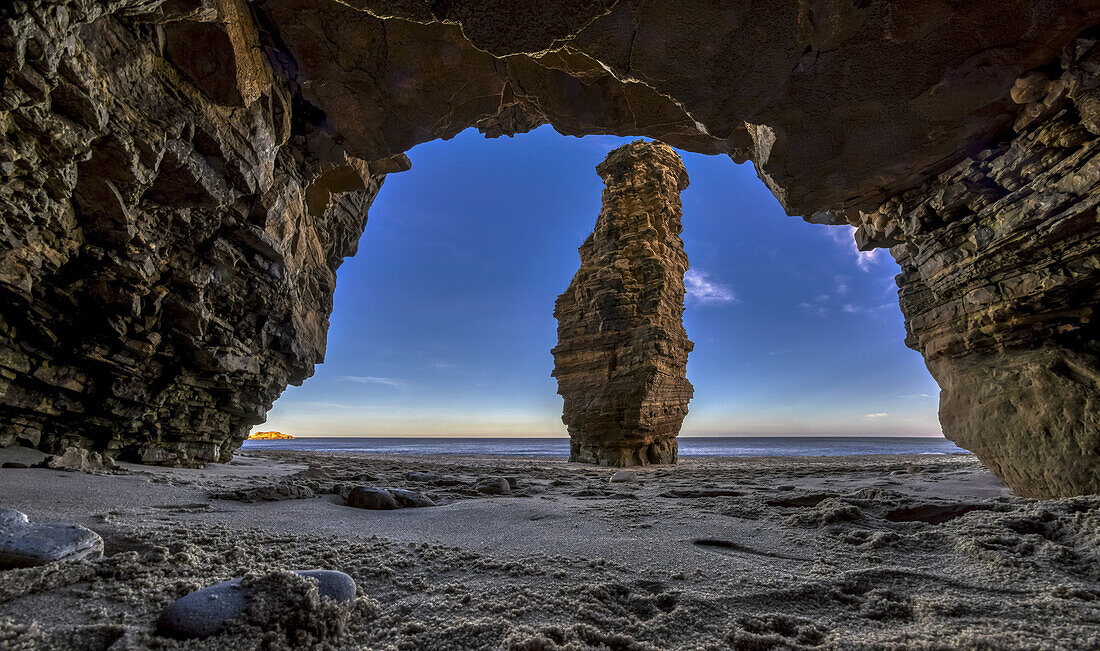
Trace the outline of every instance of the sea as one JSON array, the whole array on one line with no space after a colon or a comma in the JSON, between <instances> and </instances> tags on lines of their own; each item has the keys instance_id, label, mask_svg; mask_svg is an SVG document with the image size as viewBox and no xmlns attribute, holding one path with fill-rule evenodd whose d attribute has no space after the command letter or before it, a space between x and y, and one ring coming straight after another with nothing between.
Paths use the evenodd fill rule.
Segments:
<instances>
[{"instance_id":1,"label":"sea","mask_svg":"<svg viewBox=\"0 0 1100 651\"><path fill-rule=\"evenodd\" d=\"M936 455L969 453L946 439L934 437L682 437L678 438L680 457L752 457L876 455L885 454L923 454ZM414 437L392 438L354 437L299 437L292 440L247 440L241 448L245 450L287 450L404 455L439 455L539 457L569 457L569 438L424 438Z\"/></svg>"}]
</instances>

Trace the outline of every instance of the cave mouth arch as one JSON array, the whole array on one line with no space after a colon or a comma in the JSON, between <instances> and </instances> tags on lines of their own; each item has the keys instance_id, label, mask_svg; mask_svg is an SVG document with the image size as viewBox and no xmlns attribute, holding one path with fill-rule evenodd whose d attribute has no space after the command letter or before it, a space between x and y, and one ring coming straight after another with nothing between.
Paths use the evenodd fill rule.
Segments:
<instances>
[{"instance_id":1,"label":"cave mouth arch","mask_svg":"<svg viewBox=\"0 0 1100 651\"><path fill-rule=\"evenodd\" d=\"M549 350L557 343L552 303L576 271L578 246L593 229L603 185L593 168L609 151L631 138L561 136L547 126L511 139L487 139L470 129L452 140L424 144L411 151L412 169L389 177L373 205L357 254L341 266L329 331L327 359L312 378L277 401L262 429L299 435L398 436L565 436ZM847 228L816 226L788 218L749 166L737 166L724 157L684 154L695 177L685 194L685 237L692 260L686 320L701 342L691 359L704 379L683 435L784 435L913 434L912 418L923 418L923 435L939 433L931 398L931 380L916 354L904 348L892 277L895 265L885 256L857 258ZM839 370L853 361L866 371L866 378L836 382ZM886 368L903 369L874 397L872 387L889 379ZM798 367L798 361L818 355L827 361ZM872 364L865 348L873 340L878 364ZM891 418L867 419L864 414L890 412ZM758 388L760 377L767 376L767 389ZM857 264L872 259L866 272Z\"/></svg>"},{"instance_id":2,"label":"cave mouth arch","mask_svg":"<svg viewBox=\"0 0 1100 651\"><path fill-rule=\"evenodd\" d=\"M1100 6L1079 0L932 2L791 3L777 0L726 5L634 1L519 3L507 11L482 3L396 3L379 0L223 0L155 3L124 0L75 12L18 2L2 15L0 170L5 229L0 247L0 441L58 451L74 445L148 463L192 465L227 459L287 385L304 381L323 357L337 267L356 247L365 213L387 174L403 170L411 147L474 127L491 136L521 133L546 123L567 134L617 133L657 138L686 150L748 159L786 211L818 224L851 224L861 250L888 248L900 264L899 293L907 345L921 353L941 388L942 428L1021 495L1048 497L1100 492L1100 360L1093 306L1100 302L1093 155L1100 129L1096 92Z\"/></svg>"}]
</instances>

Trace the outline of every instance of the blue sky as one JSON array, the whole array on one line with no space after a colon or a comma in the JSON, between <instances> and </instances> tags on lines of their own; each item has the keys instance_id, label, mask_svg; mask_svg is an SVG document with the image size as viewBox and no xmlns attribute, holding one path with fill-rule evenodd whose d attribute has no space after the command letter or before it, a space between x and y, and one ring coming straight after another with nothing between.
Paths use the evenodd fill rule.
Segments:
<instances>
[{"instance_id":1,"label":"blue sky","mask_svg":"<svg viewBox=\"0 0 1100 651\"><path fill-rule=\"evenodd\" d=\"M544 127L514 138L486 139L471 129L451 140L428 143L411 150L412 170L389 176L374 204L358 252L340 268L325 362L303 386L289 388L259 428L306 436L566 436L549 350L557 343L553 301L567 286L579 263L577 248L592 229L599 211L602 182L593 170L610 149L630 140L608 136L564 137ZM885 251L857 254L848 227L815 226L786 215L749 166L733 164L727 157L682 153L692 184L683 194L683 236L690 263L685 326L695 345L687 370L696 392L681 435L938 435L936 388L919 355L903 346L904 331L893 279L898 267Z\"/></svg>"}]
</instances>

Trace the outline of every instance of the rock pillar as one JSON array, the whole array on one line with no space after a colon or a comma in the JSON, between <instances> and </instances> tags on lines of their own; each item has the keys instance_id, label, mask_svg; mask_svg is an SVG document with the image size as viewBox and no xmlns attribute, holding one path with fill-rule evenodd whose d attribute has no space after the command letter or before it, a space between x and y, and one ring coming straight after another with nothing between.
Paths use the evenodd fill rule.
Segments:
<instances>
[{"instance_id":1,"label":"rock pillar","mask_svg":"<svg viewBox=\"0 0 1100 651\"><path fill-rule=\"evenodd\" d=\"M605 182L602 209L593 232L579 248L581 265L566 291L557 298L558 344L553 350L556 377L564 403L563 419L571 437L571 461L626 466L676 462L677 437L694 390L686 378L687 356L694 346L687 338L682 319L685 291L683 278L688 266L682 239L680 192L689 185L686 170L676 153L665 144L636 141L612 151L596 169Z\"/></svg>"}]
</instances>

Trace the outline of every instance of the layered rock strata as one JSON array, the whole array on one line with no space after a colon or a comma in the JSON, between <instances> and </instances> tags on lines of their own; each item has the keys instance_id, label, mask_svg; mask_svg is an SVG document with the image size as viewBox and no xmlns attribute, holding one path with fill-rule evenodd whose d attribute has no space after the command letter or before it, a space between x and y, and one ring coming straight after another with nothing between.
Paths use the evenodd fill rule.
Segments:
<instances>
[{"instance_id":1,"label":"layered rock strata","mask_svg":"<svg viewBox=\"0 0 1100 651\"><path fill-rule=\"evenodd\" d=\"M555 377L564 400L563 420L571 437L570 460L613 466L629 466L676 462L677 437L694 391L686 376L686 363L693 344L688 339L682 321L685 294L684 275L689 266L682 239L680 192L688 186L688 175L678 155L666 144L637 141L613 150L595 170L604 179L603 205L592 233L580 247L580 267L566 291L556 300L554 314L558 322L558 345L553 349Z\"/></svg>"},{"instance_id":2,"label":"layered rock strata","mask_svg":"<svg viewBox=\"0 0 1100 651\"><path fill-rule=\"evenodd\" d=\"M1018 494L1043 498L1100 492L1100 297L1100 44L1096 38L1081 38L1067 46L1058 65L1021 76L1011 91L1020 108L1011 133L921 186L891 198L876 211L860 216L856 236L863 249L887 245L902 269L898 281L909 346L920 352L941 388L940 419L946 436L974 453Z\"/></svg>"},{"instance_id":3,"label":"layered rock strata","mask_svg":"<svg viewBox=\"0 0 1100 651\"><path fill-rule=\"evenodd\" d=\"M87 1L7 4L0 45L0 261L0 446L20 442L56 452L69 446L92 448L126 460L186 466L228 459L288 383L301 383L322 358L337 266L355 250L370 204L387 171L407 167L407 161L368 162L348 155L324 125L324 115L304 101L297 86L272 70L248 7L239 0L208 2Z\"/></svg>"}]
</instances>

